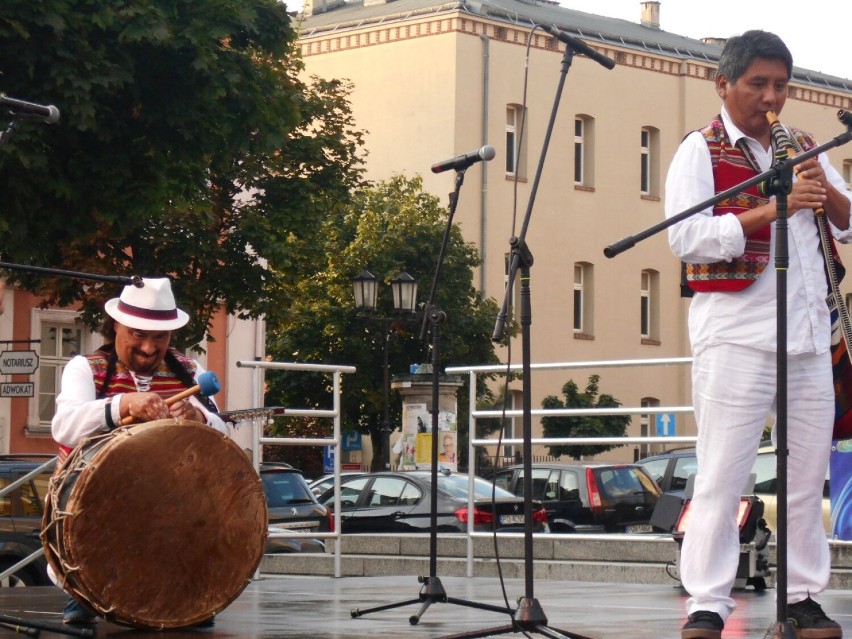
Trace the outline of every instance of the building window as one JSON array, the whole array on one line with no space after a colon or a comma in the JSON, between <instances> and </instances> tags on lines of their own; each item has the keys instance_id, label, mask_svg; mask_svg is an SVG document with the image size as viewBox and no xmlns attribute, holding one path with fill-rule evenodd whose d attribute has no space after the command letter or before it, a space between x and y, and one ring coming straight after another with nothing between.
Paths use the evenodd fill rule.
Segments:
<instances>
[{"instance_id":1,"label":"building window","mask_svg":"<svg viewBox=\"0 0 852 639\"><path fill-rule=\"evenodd\" d=\"M76 321L77 313L69 311L47 310L33 309L33 338L38 343L39 367L34 379L34 396L30 403L28 421L29 431L49 431L51 421L55 412L55 400L59 392L62 373L67 362L74 356L88 352L103 343L101 336L93 334Z\"/></svg>"},{"instance_id":2,"label":"building window","mask_svg":"<svg viewBox=\"0 0 852 639\"><path fill-rule=\"evenodd\" d=\"M643 127L640 133L640 192L642 196L660 197L659 178L659 131L651 127Z\"/></svg>"},{"instance_id":3,"label":"building window","mask_svg":"<svg viewBox=\"0 0 852 639\"><path fill-rule=\"evenodd\" d=\"M593 335L593 265L585 262L574 263L573 320L573 330L575 337L588 337Z\"/></svg>"},{"instance_id":4,"label":"building window","mask_svg":"<svg viewBox=\"0 0 852 639\"><path fill-rule=\"evenodd\" d=\"M583 185L584 175L584 120L581 118L575 118L574 156L574 180L575 184Z\"/></svg>"},{"instance_id":5,"label":"building window","mask_svg":"<svg viewBox=\"0 0 852 639\"><path fill-rule=\"evenodd\" d=\"M640 298L640 335L644 343L659 343L659 272L649 269L641 271Z\"/></svg>"},{"instance_id":6,"label":"building window","mask_svg":"<svg viewBox=\"0 0 852 639\"><path fill-rule=\"evenodd\" d=\"M506 114L506 174L521 179L525 178L525 155L524 116L524 109L519 105L507 105Z\"/></svg>"},{"instance_id":7,"label":"building window","mask_svg":"<svg viewBox=\"0 0 852 639\"><path fill-rule=\"evenodd\" d=\"M640 415L640 435L644 438L656 435L656 415L646 414ZM644 458L657 451L652 450L652 446L649 442L644 442L640 444L639 453L639 459ZM660 403L659 399L650 397L641 398L640 405L642 408L659 407Z\"/></svg>"},{"instance_id":8,"label":"building window","mask_svg":"<svg viewBox=\"0 0 852 639\"><path fill-rule=\"evenodd\" d=\"M574 157L574 182L576 186L591 188L594 184L594 175L592 158L594 125L594 119L585 115L576 115L575 120Z\"/></svg>"}]
</instances>

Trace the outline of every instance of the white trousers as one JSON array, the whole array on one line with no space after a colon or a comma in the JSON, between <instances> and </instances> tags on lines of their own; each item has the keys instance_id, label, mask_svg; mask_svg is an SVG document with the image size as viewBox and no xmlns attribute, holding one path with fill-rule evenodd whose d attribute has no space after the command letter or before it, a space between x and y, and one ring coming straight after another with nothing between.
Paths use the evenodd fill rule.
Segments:
<instances>
[{"instance_id":1,"label":"white trousers","mask_svg":"<svg viewBox=\"0 0 852 639\"><path fill-rule=\"evenodd\" d=\"M708 348L693 358L693 400L698 429L697 454L698 464L689 525L684 538L680 567L681 582L691 597L687 603L689 615L701 609L717 612L725 621L736 606L729 594L735 581L739 558L738 505L753 465L767 418L776 411L776 353L728 344ZM792 356L787 358L788 518L787 603L795 603L826 589L830 575L830 561L827 537L823 526L821 508L824 481L829 460L834 413L834 403L830 354Z\"/></svg>"}]
</instances>

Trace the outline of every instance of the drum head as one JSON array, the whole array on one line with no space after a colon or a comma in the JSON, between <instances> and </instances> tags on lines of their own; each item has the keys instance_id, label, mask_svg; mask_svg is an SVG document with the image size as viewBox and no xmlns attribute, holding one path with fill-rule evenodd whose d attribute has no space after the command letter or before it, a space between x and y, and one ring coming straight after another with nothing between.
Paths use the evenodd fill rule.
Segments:
<instances>
[{"instance_id":1,"label":"drum head","mask_svg":"<svg viewBox=\"0 0 852 639\"><path fill-rule=\"evenodd\" d=\"M187 626L206 620L229 605L249 583L262 558L268 527L268 516L263 487L249 459L236 444L208 426L197 423L162 420L118 429L109 443L84 464L65 505L61 535L66 573L94 610L110 620L147 628L170 628Z\"/></svg>"}]
</instances>

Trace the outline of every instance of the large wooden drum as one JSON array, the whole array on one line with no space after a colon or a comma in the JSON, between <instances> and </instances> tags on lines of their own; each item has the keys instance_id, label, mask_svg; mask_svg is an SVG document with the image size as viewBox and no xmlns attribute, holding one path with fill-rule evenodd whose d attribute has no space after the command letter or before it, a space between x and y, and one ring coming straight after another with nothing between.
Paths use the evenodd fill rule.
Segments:
<instances>
[{"instance_id":1,"label":"large wooden drum","mask_svg":"<svg viewBox=\"0 0 852 639\"><path fill-rule=\"evenodd\" d=\"M111 433L88 438L75 449L53 477L47 495L41 538L47 559L61 586L81 603L109 621L141 628L178 628L202 622L227 607L248 585L262 558L268 529L268 515L262 484L249 458L234 442L208 426L198 423L161 420L116 429Z\"/></svg>"}]
</instances>

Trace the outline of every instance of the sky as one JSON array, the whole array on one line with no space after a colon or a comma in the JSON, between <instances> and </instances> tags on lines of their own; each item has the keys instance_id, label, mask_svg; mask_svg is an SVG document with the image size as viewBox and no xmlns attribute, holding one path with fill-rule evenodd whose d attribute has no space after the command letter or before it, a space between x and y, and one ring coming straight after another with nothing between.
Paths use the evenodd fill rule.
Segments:
<instances>
[{"instance_id":1,"label":"sky","mask_svg":"<svg viewBox=\"0 0 852 639\"><path fill-rule=\"evenodd\" d=\"M694 38L713 37L726 38L750 29L761 29L775 33L784 40L791 52L796 66L852 80L852 47L847 46L852 38L852 3L848 0L809 0L805 2L752 0L660 0L660 26L662 30ZM567 8L626 20L639 23L641 15L640 0L562 0L561 5Z\"/></svg>"},{"instance_id":2,"label":"sky","mask_svg":"<svg viewBox=\"0 0 852 639\"><path fill-rule=\"evenodd\" d=\"M780 36L791 50L796 66L852 80L852 48L848 44L852 38L852 0L812 0L796 3L790 0L661 0L660 9L661 30L694 38L712 37L723 38L757 28L773 32ZM641 4L639 0L561 0L561 6L585 12L639 23L641 15ZM303 0L288 0L288 10L301 10ZM708 33L708 25L713 27Z\"/></svg>"}]
</instances>

